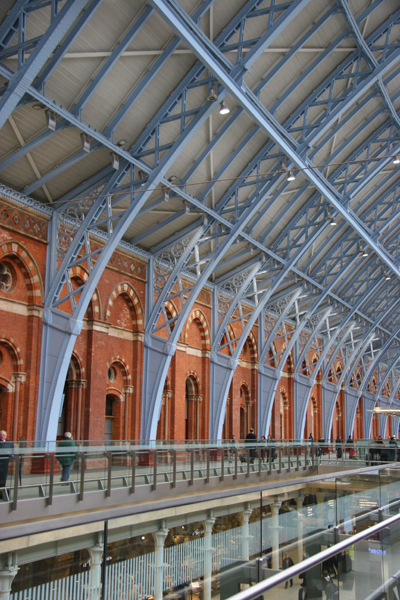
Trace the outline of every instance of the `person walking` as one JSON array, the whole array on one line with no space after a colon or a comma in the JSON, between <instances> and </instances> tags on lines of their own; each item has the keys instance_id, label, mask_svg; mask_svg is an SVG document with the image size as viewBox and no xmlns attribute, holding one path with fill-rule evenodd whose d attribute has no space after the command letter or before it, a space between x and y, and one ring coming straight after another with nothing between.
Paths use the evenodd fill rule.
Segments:
<instances>
[{"instance_id":1,"label":"person walking","mask_svg":"<svg viewBox=\"0 0 400 600\"><path fill-rule=\"evenodd\" d=\"M59 450L56 454L57 461L58 461L62 468L62 472L61 479L62 482L68 482L72 465L76 457L76 445L72 438L72 434L69 432L64 432L64 439L59 442L58 446L58 450ZM62 450L65 448L72 448L71 453L67 453Z\"/></svg>"},{"instance_id":2,"label":"person walking","mask_svg":"<svg viewBox=\"0 0 400 600\"><path fill-rule=\"evenodd\" d=\"M282 562L282 569L285 570L290 567L294 565L294 563L292 559L287 552L286 554L285 552L285 556ZM293 585L293 579L290 579L290 587L294 586ZM285 589L287 589L288 585L288 580L286 580L285 585Z\"/></svg>"},{"instance_id":3,"label":"person walking","mask_svg":"<svg viewBox=\"0 0 400 600\"><path fill-rule=\"evenodd\" d=\"M250 432L246 435L245 443L247 444L251 444L252 442L257 441L257 437L254 432L254 428L250 428ZM251 464L255 463L254 462L256 451L256 447L254 446L249 446L250 465Z\"/></svg>"},{"instance_id":4,"label":"person walking","mask_svg":"<svg viewBox=\"0 0 400 600\"><path fill-rule=\"evenodd\" d=\"M300 584L300 588L298 594L298 600L307 600L307 594L306 583L304 582Z\"/></svg>"},{"instance_id":5,"label":"person walking","mask_svg":"<svg viewBox=\"0 0 400 600\"><path fill-rule=\"evenodd\" d=\"M341 459L342 457L342 441L340 435L338 435L336 441L336 449L337 459Z\"/></svg>"},{"instance_id":6,"label":"person walking","mask_svg":"<svg viewBox=\"0 0 400 600\"><path fill-rule=\"evenodd\" d=\"M6 484L7 479L10 456L13 452L14 448L13 442L7 440L7 435L6 431L2 430L0 432L0 495L3 500L7 500L7 497L5 491Z\"/></svg>"},{"instance_id":7,"label":"person walking","mask_svg":"<svg viewBox=\"0 0 400 600\"><path fill-rule=\"evenodd\" d=\"M390 452L390 460L392 461L396 461L397 459L397 442L395 436L392 436L389 442Z\"/></svg>"},{"instance_id":8,"label":"person walking","mask_svg":"<svg viewBox=\"0 0 400 600\"><path fill-rule=\"evenodd\" d=\"M238 443L235 435L233 434L232 433L231 445L229 453L229 462L231 463L233 462L233 458L235 454L235 448L236 448Z\"/></svg>"}]
</instances>

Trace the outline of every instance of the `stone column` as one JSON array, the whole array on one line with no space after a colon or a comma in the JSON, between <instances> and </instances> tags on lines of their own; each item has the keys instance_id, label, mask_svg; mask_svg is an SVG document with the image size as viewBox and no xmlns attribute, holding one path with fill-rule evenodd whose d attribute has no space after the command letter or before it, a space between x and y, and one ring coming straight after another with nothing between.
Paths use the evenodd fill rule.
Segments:
<instances>
[{"instance_id":1,"label":"stone column","mask_svg":"<svg viewBox=\"0 0 400 600\"><path fill-rule=\"evenodd\" d=\"M130 429L129 424L130 412L131 396L133 392L133 386L125 385L122 389L124 396L124 439L127 440L130 438Z\"/></svg>"},{"instance_id":2,"label":"stone column","mask_svg":"<svg viewBox=\"0 0 400 600\"><path fill-rule=\"evenodd\" d=\"M19 569L17 564L12 564L11 557L13 555L9 555L6 557L11 559L7 561L7 565L6 565L0 569L0 600L9 600L10 596L12 583Z\"/></svg>"},{"instance_id":3,"label":"stone column","mask_svg":"<svg viewBox=\"0 0 400 600\"><path fill-rule=\"evenodd\" d=\"M210 516L204 523L205 527L204 544L204 600L211 600L211 585L212 563L212 559L214 550L212 546L212 531L215 520L214 516Z\"/></svg>"},{"instance_id":4,"label":"stone column","mask_svg":"<svg viewBox=\"0 0 400 600\"><path fill-rule=\"evenodd\" d=\"M271 525L272 533L272 568L275 570L279 570L279 533L280 529L279 522L279 510L281 506L281 501L274 502L271 507L272 509L272 527Z\"/></svg>"},{"instance_id":5,"label":"stone column","mask_svg":"<svg viewBox=\"0 0 400 600\"><path fill-rule=\"evenodd\" d=\"M242 544L242 556L243 560L249 560L250 552L250 547L249 549L250 541L252 538L249 533L249 520L253 510L248 508L242 512L243 522L243 526L242 533L243 531Z\"/></svg>"},{"instance_id":6,"label":"stone column","mask_svg":"<svg viewBox=\"0 0 400 600\"><path fill-rule=\"evenodd\" d=\"M101 567L103 558L104 547L102 543L100 543L88 549L90 556L90 574L89 593L88 600L100 600L101 593L102 569Z\"/></svg>"},{"instance_id":7,"label":"stone column","mask_svg":"<svg viewBox=\"0 0 400 600\"><path fill-rule=\"evenodd\" d=\"M155 541L156 539L155 552L155 565L154 600L162 600L163 594L163 576L164 554L164 543L168 533L168 530L165 528L161 528L160 530L154 533Z\"/></svg>"},{"instance_id":8,"label":"stone column","mask_svg":"<svg viewBox=\"0 0 400 600\"><path fill-rule=\"evenodd\" d=\"M12 441L18 441L18 423L19 413L20 395L20 391L21 383L25 381L26 377L26 373L16 372L12 374L12 380L14 384L14 411L13 420Z\"/></svg>"}]
</instances>

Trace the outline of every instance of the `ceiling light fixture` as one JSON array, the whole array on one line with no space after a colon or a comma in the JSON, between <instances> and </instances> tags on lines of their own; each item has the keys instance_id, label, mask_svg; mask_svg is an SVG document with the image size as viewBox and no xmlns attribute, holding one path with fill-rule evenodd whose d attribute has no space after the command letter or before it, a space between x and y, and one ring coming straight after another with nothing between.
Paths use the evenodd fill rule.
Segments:
<instances>
[{"instance_id":1,"label":"ceiling light fixture","mask_svg":"<svg viewBox=\"0 0 400 600\"><path fill-rule=\"evenodd\" d=\"M389 280L391 279L391 275L389 271L388 271L386 267L384 269L383 275L384 273L384 278L385 280Z\"/></svg>"},{"instance_id":2,"label":"ceiling light fixture","mask_svg":"<svg viewBox=\"0 0 400 600\"><path fill-rule=\"evenodd\" d=\"M89 136L85 133L81 133L80 137L81 137L82 146L82 150L87 153L91 152L90 151L90 140Z\"/></svg>"},{"instance_id":3,"label":"ceiling light fixture","mask_svg":"<svg viewBox=\"0 0 400 600\"><path fill-rule=\"evenodd\" d=\"M139 170L138 173L139 180L142 180L141 185L141 187L144 187L147 181L148 177L146 173L142 170Z\"/></svg>"},{"instance_id":4,"label":"ceiling light fixture","mask_svg":"<svg viewBox=\"0 0 400 600\"><path fill-rule=\"evenodd\" d=\"M393 162L392 160L393 164L400 164L400 155L396 155L393 160Z\"/></svg>"},{"instance_id":5,"label":"ceiling light fixture","mask_svg":"<svg viewBox=\"0 0 400 600\"><path fill-rule=\"evenodd\" d=\"M209 93L209 94L207 97L207 101L210 102L216 102L218 99L218 86L217 82L214 82L211 87Z\"/></svg>"},{"instance_id":6,"label":"ceiling light fixture","mask_svg":"<svg viewBox=\"0 0 400 600\"><path fill-rule=\"evenodd\" d=\"M46 110L45 115L46 113L47 126L49 130L55 131L56 127L56 116L54 112L50 110Z\"/></svg>"},{"instance_id":7,"label":"ceiling light fixture","mask_svg":"<svg viewBox=\"0 0 400 600\"><path fill-rule=\"evenodd\" d=\"M189 202L185 201L184 202L185 214L189 214L190 212L190 207Z\"/></svg>"},{"instance_id":8,"label":"ceiling light fixture","mask_svg":"<svg viewBox=\"0 0 400 600\"><path fill-rule=\"evenodd\" d=\"M293 181L295 180L295 176L293 171L291 170L290 170L287 176L287 181Z\"/></svg>"},{"instance_id":9,"label":"ceiling light fixture","mask_svg":"<svg viewBox=\"0 0 400 600\"><path fill-rule=\"evenodd\" d=\"M169 192L169 188L165 187L163 188L164 196L164 202L169 202L170 198Z\"/></svg>"},{"instance_id":10,"label":"ceiling light fixture","mask_svg":"<svg viewBox=\"0 0 400 600\"><path fill-rule=\"evenodd\" d=\"M328 206L327 213L327 217L330 222L331 227L332 226L336 226L337 224L337 222L335 218L333 217L332 208L331 206Z\"/></svg>"},{"instance_id":11,"label":"ceiling light fixture","mask_svg":"<svg viewBox=\"0 0 400 600\"><path fill-rule=\"evenodd\" d=\"M111 152L110 155L112 168L115 170L118 170L119 168L119 157L115 152Z\"/></svg>"},{"instance_id":12,"label":"ceiling light fixture","mask_svg":"<svg viewBox=\"0 0 400 600\"><path fill-rule=\"evenodd\" d=\"M225 101L223 100L220 104L220 111L219 111L221 115L225 115L230 113L230 110Z\"/></svg>"},{"instance_id":13,"label":"ceiling light fixture","mask_svg":"<svg viewBox=\"0 0 400 600\"><path fill-rule=\"evenodd\" d=\"M40 103L36 103L34 104L33 104L32 108L37 111L42 110L46 108L45 105L44 105Z\"/></svg>"},{"instance_id":14,"label":"ceiling light fixture","mask_svg":"<svg viewBox=\"0 0 400 600\"><path fill-rule=\"evenodd\" d=\"M367 257L369 255L368 250L364 247L364 243L363 240L359 240L358 246L358 250L359 254L363 257Z\"/></svg>"},{"instance_id":15,"label":"ceiling light fixture","mask_svg":"<svg viewBox=\"0 0 400 600\"><path fill-rule=\"evenodd\" d=\"M123 147L127 142L127 140L126 139L122 139L118 141L116 145L119 147Z\"/></svg>"}]
</instances>

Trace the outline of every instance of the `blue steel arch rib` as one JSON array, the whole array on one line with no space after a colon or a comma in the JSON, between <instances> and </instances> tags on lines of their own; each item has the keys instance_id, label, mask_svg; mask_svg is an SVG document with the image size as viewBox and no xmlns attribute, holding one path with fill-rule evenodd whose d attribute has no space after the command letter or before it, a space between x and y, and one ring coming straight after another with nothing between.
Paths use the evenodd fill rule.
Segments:
<instances>
[{"instance_id":1,"label":"blue steel arch rib","mask_svg":"<svg viewBox=\"0 0 400 600\"><path fill-rule=\"evenodd\" d=\"M85 312L85 305L90 297L90 288L94 287L110 255L126 228L128 221L132 220L146 200L149 194L141 193L115 226L112 238L98 255L97 260L91 271L90 280L83 291L74 311L74 316L70 318L56 308L58 298L65 281L65 270L60 276L56 277L48 298L48 302L53 304L53 308L45 307L44 316L43 357L48 360L42 360L42 364L46 363L50 373L55 373L54 379L42 372L40 387L41 391L39 411L44 417L38 428L38 437L47 437L56 420L58 398L53 402L62 383L68 364L74 341L81 328L81 321L80 316ZM86 252L89 246L88 225L95 222L103 212L106 205L106 200L94 202L75 235L74 246L69 248L64 259L64 266L72 265L71 261L77 260L79 249L86 245ZM195 123L189 125L182 136L173 146L167 157L149 177L148 187L162 180L162 176L183 148L190 132L210 115L214 107L207 106L199 111L200 116ZM128 154L129 163L134 160ZM73 299L73 292L68 296ZM163 185L168 185L165 179ZM117 153L122 154L120 148ZM59 338L55 344L55 337Z\"/></svg>"}]
</instances>

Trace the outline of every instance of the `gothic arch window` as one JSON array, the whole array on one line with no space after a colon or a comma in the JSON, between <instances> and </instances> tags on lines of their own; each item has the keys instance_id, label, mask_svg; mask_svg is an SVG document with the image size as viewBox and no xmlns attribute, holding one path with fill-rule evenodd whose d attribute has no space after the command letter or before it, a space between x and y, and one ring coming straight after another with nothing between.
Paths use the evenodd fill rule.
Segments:
<instances>
[{"instance_id":1,"label":"gothic arch window","mask_svg":"<svg viewBox=\"0 0 400 600\"><path fill-rule=\"evenodd\" d=\"M201 423L201 418L200 405L202 400L202 396L199 392L199 387L195 377L191 375L186 380L185 407L185 440L191 440L200 439Z\"/></svg>"}]
</instances>

